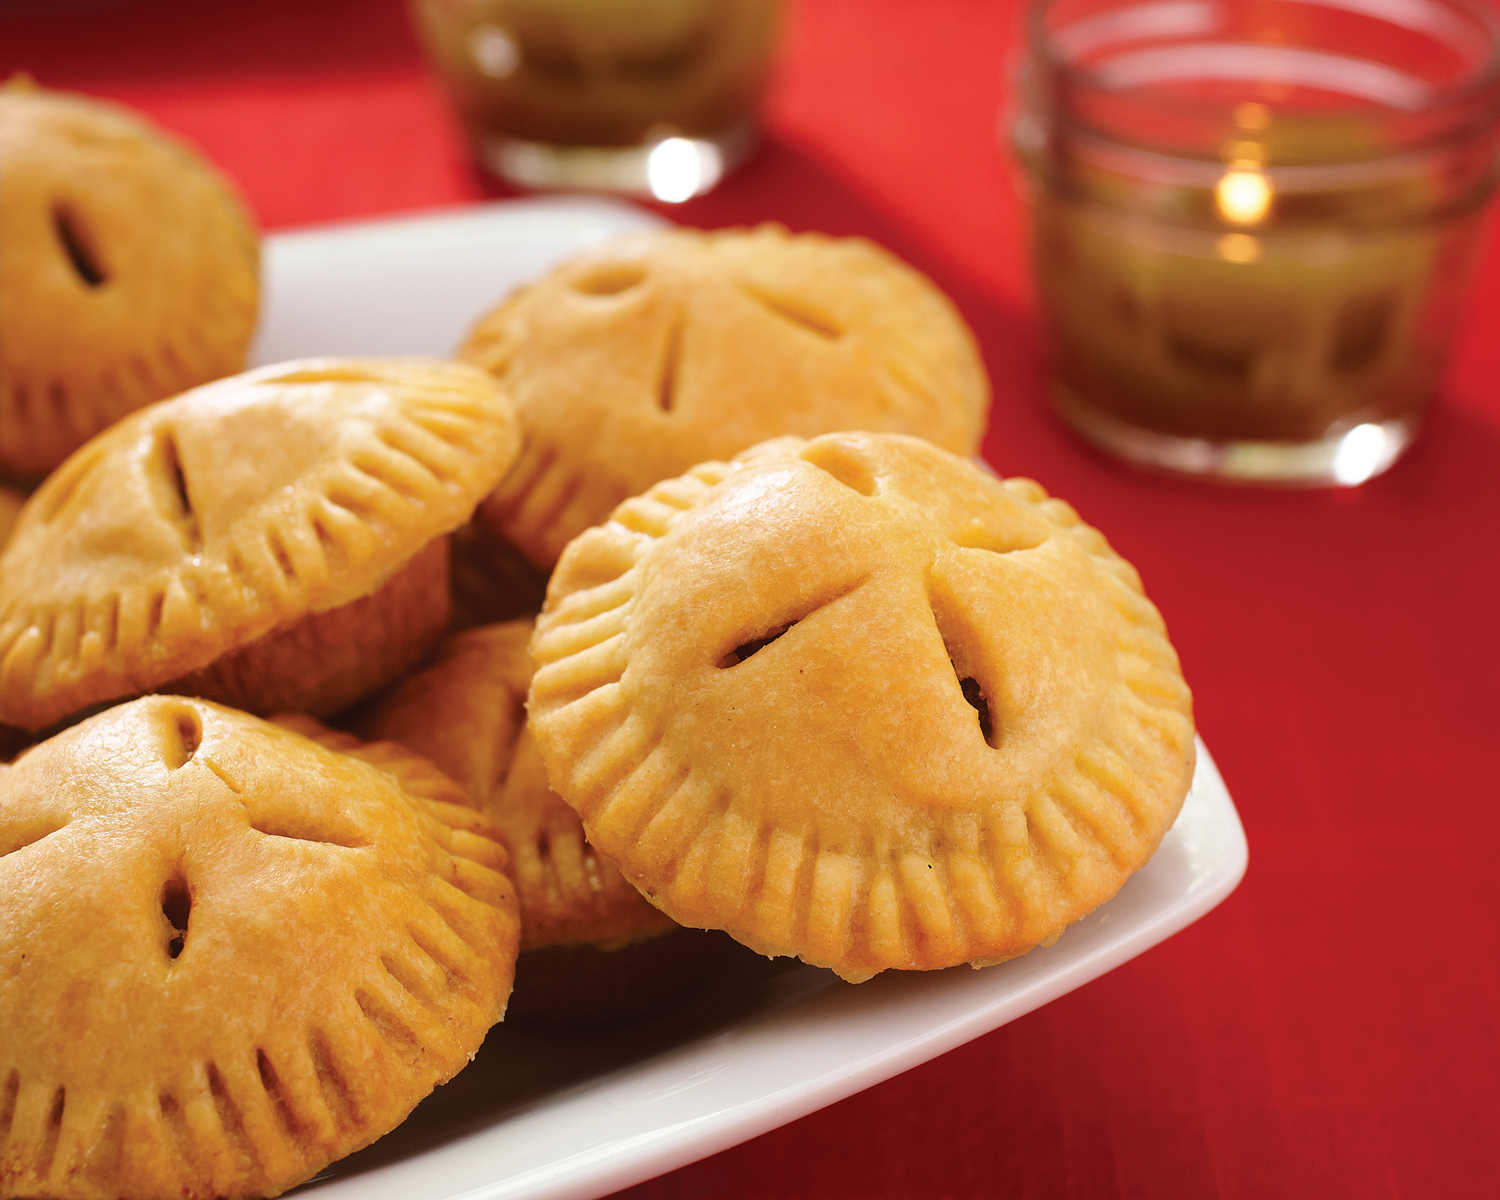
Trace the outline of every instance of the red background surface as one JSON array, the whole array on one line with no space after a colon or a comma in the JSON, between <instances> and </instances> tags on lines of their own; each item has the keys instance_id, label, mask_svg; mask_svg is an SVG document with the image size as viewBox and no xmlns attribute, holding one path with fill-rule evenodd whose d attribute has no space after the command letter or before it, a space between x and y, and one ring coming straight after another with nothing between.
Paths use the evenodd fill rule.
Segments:
<instances>
[{"instance_id":1,"label":"red background surface","mask_svg":"<svg viewBox=\"0 0 1500 1200\"><path fill-rule=\"evenodd\" d=\"M1180 649L1202 729L1240 809L1252 849L1248 878L1219 910L1141 958L1029 1016L880 1086L726 1152L622 1193L634 1200L704 1197L1464 1197L1500 1194L1500 924L1496 677L1500 662L1500 256L1487 255L1444 393L1418 446L1386 476L1341 494L1236 491L1138 478L1083 449L1047 414L1014 167L996 145L1019 17L1006 0L803 0L794 7L762 153L713 195L668 213L703 227L775 219L795 228L870 235L913 262L953 295L980 338L997 392L986 453L1003 473L1030 474L1073 503L1137 564ZM121 99L192 139L238 181L267 229L446 205L502 194L475 179L441 96L425 71L398 0L123 0L42 4L0 0L0 74L24 66L44 83Z\"/></svg>"}]
</instances>

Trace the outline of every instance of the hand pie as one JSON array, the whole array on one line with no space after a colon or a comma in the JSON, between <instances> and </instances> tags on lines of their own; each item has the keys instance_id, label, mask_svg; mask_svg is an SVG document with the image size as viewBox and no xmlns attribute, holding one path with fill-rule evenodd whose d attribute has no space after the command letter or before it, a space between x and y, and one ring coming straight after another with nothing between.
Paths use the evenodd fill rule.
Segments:
<instances>
[{"instance_id":1,"label":"hand pie","mask_svg":"<svg viewBox=\"0 0 1500 1200\"><path fill-rule=\"evenodd\" d=\"M21 80L0 88L0 471L39 478L85 441L132 410L241 369L257 321L259 241L252 220L226 179L195 152L118 105L40 88Z\"/></svg>"},{"instance_id":2,"label":"hand pie","mask_svg":"<svg viewBox=\"0 0 1500 1200\"><path fill-rule=\"evenodd\" d=\"M362 737L393 740L430 759L461 786L497 828L511 852L511 873L520 896L523 951L557 944L623 942L671 928L672 922L646 902L607 859L601 859L586 842L577 814L552 792L527 724L524 706L532 671L527 649L534 623L522 620L471 629L447 639L433 664L396 688L357 728Z\"/></svg>"},{"instance_id":3,"label":"hand pie","mask_svg":"<svg viewBox=\"0 0 1500 1200\"><path fill-rule=\"evenodd\" d=\"M1194 771L1191 699L1157 611L1143 595L1136 572L1066 505L1027 480L998 481L970 462L909 436L853 433L774 441L654 487L572 542L556 568L531 649L537 665L529 700L532 727L553 786L581 815L590 841L680 924L723 929L762 954L795 955L856 981L888 968L927 969L1002 961L1047 941L1105 900L1151 855L1178 812Z\"/></svg>"},{"instance_id":4,"label":"hand pie","mask_svg":"<svg viewBox=\"0 0 1500 1200\"><path fill-rule=\"evenodd\" d=\"M512 408L491 377L470 367L417 360L326 360L290 362L219 381L133 414L80 449L30 499L0 560L0 720L37 730L97 703L154 690L195 694L257 712L294 711L331 715L407 672L441 637L448 606L447 532L464 522L514 458L519 440Z\"/></svg>"},{"instance_id":5,"label":"hand pie","mask_svg":"<svg viewBox=\"0 0 1500 1200\"><path fill-rule=\"evenodd\" d=\"M506 1006L518 935L515 899L492 828L436 768L394 745L363 747L304 721L303 727L349 750L341 754L285 728L207 702L155 695L112 708L27 751L0 774L0 1195L108 1200L276 1195L396 1126L422 1097L465 1065Z\"/></svg>"},{"instance_id":6,"label":"hand pie","mask_svg":"<svg viewBox=\"0 0 1500 1200\"><path fill-rule=\"evenodd\" d=\"M768 437L861 428L918 434L961 455L975 453L989 406L988 382L972 336L950 301L920 274L870 242L762 228L706 233L684 229L632 235L577 257L534 286L521 289L478 323L458 355L501 378L519 406L524 451L480 515L541 567L550 567L570 538L606 518L616 503L707 459L726 458Z\"/></svg>"},{"instance_id":7,"label":"hand pie","mask_svg":"<svg viewBox=\"0 0 1500 1200\"><path fill-rule=\"evenodd\" d=\"M394 740L429 758L462 786L499 831L508 851L520 902L522 951L512 1009L516 1018L558 1027L634 1017L662 1006L692 986L716 957L719 944L696 931L683 930L640 896L615 865L586 842L579 816L552 791L526 722L524 703L532 672L527 647L534 623L523 620L471 629L447 639L432 666L410 678L382 700L357 728L364 737Z\"/></svg>"}]
</instances>

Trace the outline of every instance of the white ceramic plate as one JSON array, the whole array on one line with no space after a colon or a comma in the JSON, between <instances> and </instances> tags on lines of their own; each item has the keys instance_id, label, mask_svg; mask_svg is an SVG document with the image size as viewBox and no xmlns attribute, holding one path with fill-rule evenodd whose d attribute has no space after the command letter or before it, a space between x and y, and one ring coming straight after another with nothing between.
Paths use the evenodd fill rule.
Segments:
<instances>
[{"instance_id":1,"label":"white ceramic plate","mask_svg":"<svg viewBox=\"0 0 1500 1200\"><path fill-rule=\"evenodd\" d=\"M476 319L518 285L536 277L575 252L620 233L659 226L663 221L640 207L585 197L495 202L434 214L316 228L270 235L264 240L262 265L264 302L260 329L251 350L251 363L259 365L312 355L450 355Z\"/></svg>"},{"instance_id":2,"label":"white ceramic plate","mask_svg":"<svg viewBox=\"0 0 1500 1200\"><path fill-rule=\"evenodd\" d=\"M1108 904L1070 928L1055 945L992 968L915 974L886 973L860 986L844 984L827 971L736 950L719 978L693 1001L657 1019L617 1029L567 1036L498 1025L470 1067L420 1105L403 1126L303 1187L321 1200L578 1200L608 1193L733 1145L874 1084L985 1033L1114 968L1202 916L1235 889L1248 864L1244 832L1217 770L1200 742L1197 774L1181 815L1154 858ZM275 235L267 239L264 263L267 305L253 357L258 364L314 354L445 354L455 346L474 319L510 290L573 251L616 233L660 223L654 216L621 204L584 199L546 199L486 205L449 213Z\"/></svg>"}]
</instances>

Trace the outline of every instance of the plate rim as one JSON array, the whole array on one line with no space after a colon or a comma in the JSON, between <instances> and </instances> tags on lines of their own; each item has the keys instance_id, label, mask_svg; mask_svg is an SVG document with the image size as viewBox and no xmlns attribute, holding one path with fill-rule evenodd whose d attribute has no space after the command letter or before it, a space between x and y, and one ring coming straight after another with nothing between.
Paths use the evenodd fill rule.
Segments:
<instances>
[{"instance_id":1,"label":"plate rim","mask_svg":"<svg viewBox=\"0 0 1500 1200\"><path fill-rule=\"evenodd\" d=\"M596 1142L565 1158L468 1183L457 1190L437 1188L421 1194L452 1200L590 1200L633 1185L740 1144L920 1065L1025 1015L1128 962L1205 916L1233 893L1248 869L1248 844L1237 809L1207 748L1197 737L1198 762L1189 796L1198 796L1201 814L1187 808L1190 823L1217 833L1221 843L1214 865L1168 904L1156 906L1147 919L1055 971L1043 970L1016 995L1007 995L917 1033L899 1045L846 1066L769 1089L733 1108L722 1106L692 1121L679 1121L610 1142ZM627 1074L669 1073L677 1065L691 1066L699 1045L689 1041L640 1064L567 1086L533 1106L417 1154L353 1174L303 1186L322 1200L350 1200L374 1183L392 1195L412 1196L430 1155L485 1156L485 1144L503 1140L526 1125L563 1121L570 1106L598 1104L601 1094L623 1089ZM920 989L923 977L951 974L970 980L995 968L966 973L958 966L946 972L887 972L857 986L833 981L825 995L874 995L879 980L910 979ZM805 998L756 1021L757 1026L793 1017L813 1000ZM1000 966L1044 962L1050 948L1040 948ZM1107 911L1111 900L1081 920L1086 922ZM756 1037L776 1038L777 1032L755 1029Z\"/></svg>"}]
</instances>

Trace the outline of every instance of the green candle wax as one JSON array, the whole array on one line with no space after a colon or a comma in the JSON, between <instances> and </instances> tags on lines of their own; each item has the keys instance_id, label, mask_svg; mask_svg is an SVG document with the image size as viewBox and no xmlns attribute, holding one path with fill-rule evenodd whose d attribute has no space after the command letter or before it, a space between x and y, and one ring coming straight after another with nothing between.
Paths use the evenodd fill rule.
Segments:
<instances>
[{"instance_id":1,"label":"green candle wax","mask_svg":"<svg viewBox=\"0 0 1500 1200\"><path fill-rule=\"evenodd\" d=\"M757 110L766 82L782 4L776 0L411 0L417 28L474 136L494 135L568 146L632 146L660 135L716 136L742 123Z\"/></svg>"},{"instance_id":2,"label":"green candle wax","mask_svg":"<svg viewBox=\"0 0 1500 1200\"><path fill-rule=\"evenodd\" d=\"M1037 277L1062 383L1109 412L1144 428L1184 436L1275 440L1316 437L1343 419L1350 425L1400 414L1422 404L1433 388L1451 326L1453 301L1468 231L1424 224L1377 231L1252 234L1164 228L1044 194L1035 203Z\"/></svg>"}]
</instances>

